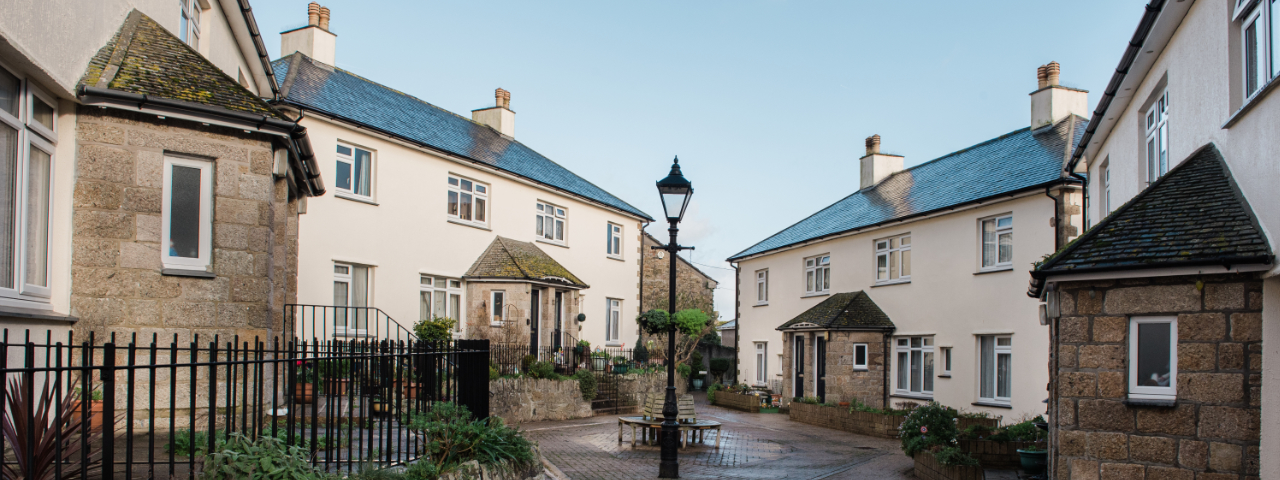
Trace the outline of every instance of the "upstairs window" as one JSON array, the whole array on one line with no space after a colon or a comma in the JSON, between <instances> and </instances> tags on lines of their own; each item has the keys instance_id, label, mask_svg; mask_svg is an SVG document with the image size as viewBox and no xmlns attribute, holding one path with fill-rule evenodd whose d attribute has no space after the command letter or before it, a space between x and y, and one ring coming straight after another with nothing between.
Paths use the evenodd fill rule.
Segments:
<instances>
[{"instance_id":1,"label":"upstairs window","mask_svg":"<svg viewBox=\"0 0 1280 480\"><path fill-rule=\"evenodd\" d=\"M1113 211L1111 204L1112 199L1110 175L1111 171L1108 162L1101 167L1102 187L1102 207L1105 215L1109 215Z\"/></svg>"},{"instance_id":2,"label":"upstairs window","mask_svg":"<svg viewBox=\"0 0 1280 480\"><path fill-rule=\"evenodd\" d=\"M455 176L448 176L448 215L450 219L464 223L468 223L483 226L487 226L488 186L482 183Z\"/></svg>"},{"instance_id":3,"label":"upstairs window","mask_svg":"<svg viewBox=\"0 0 1280 480\"><path fill-rule=\"evenodd\" d=\"M1158 98L1147 112L1144 120L1146 131L1146 159L1148 174L1148 182L1154 182L1164 175L1169 170L1168 145L1168 119L1169 95L1166 90Z\"/></svg>"},{"instance_id":4,"label":"upstairs window","mask_svg":"<svg viewBox=\"0 0 1280 480\"><path fill-rule=\"evenodd\" d=\"M607 255L612 258L622 259L622 226L617 224L607 223Z\"/></svg>"},{"instance_id":5,"label":"upstairs window","mask_svg":"<svg viewBox=\"0 0 1280 480\"><path fill-rule=\"evenodd\" d=\"M910 280L911 270L911 238L909 234L885 239L875 240L876 254L876 283L889 283L906 282Z\"/></svg>"},{"instance_id":6,"label":"upstairs window","mask_svg":"<svg viewBox=\"0 0 1280 480\"><path fill-rule=\"evenodd\" d=\"M1277 51L1280 35L1277 31L1277 24L1280 20L1280 0L1236 0L1235 19L1240 21L1241 49L1243 57L1241 62L1244 97L1246 101L1254 97L1267 83L1280 74L1280 55Z\"/></svg>"},{"instance_id":7,"label":"upstairs window","mask_svg":"<svg viewBox=\"0 0 1280 480\"><path fill-rule=\"evenodd\" d=\"M567 213L564 208L550 204L540 202L536 204L536 220L535 233L539 238L549 242L563 244L564 242L565 224L567 220Z\"/></svg>"},{"instance_id":8,"label":"upstairs window","mask_svg":"<svg viewBox=\"0 0 1280 480\"><path fill-rule=\"evenodd\" d=\"M757 305L766 305L768 302L768 270L766 269L756 271L756 281Z\"/></svg>"},{"instance_id":9,"label":"upstairs window","mask_svg":"<svg viewBox=\"0 0 1280 480\"><path fill-rule=\"evenodd\" d=\"M811 257L804 260L806 285L805 292L806 295L811 295L828 294L830 286L830 255L818 255L820 256Z\"/></svg>"},{"instance_id":10,"label":"upstairs window","mask_svg":"<svg viewBox=\"0 0 1280 480\"><path fill-rule=\"evenodd\" d=\"M202 8L200 4L200 0L179 0L181 13L179 35L181 40L189 45L194 49L199 50L200 27Z\"/></svg>"},{"instance_id":11,"label":"upstairs window","mask_svg":"<svg viewBox=\"0 0 1280 480\"><path fill-rule=\"evenodd\" d=\"M1177 373L1177 317L1132 317L1130 321L1128 362L1129 370L1129 397L1135 399L1160 400L1172 400L1176 399Z\"/></svg>"},{"instance_id":12,"label":"upstairs window","mask_svg":"<svg viewBox=\"0 0 1280 480\"><path fill-rule=\"evenodd\" d=\"M983 270L1000 270L1012 268L1012 216L1007 215L981 220L981 227L982 236L981 265Z\"/></svg>"},{"instance_id":13,"label":"upstairs window","mask_svg":"<svg viewBox=\"0 0 1280 480\"><path fill-rule=\"evenodd\" d=\"M211 262L211 248L213 195L213 165L211 161L165 156L164 161L162 202L162 237L165 243L162 249L162 263L166 269L206 271Z\"/></svg>"},{"instance_id":14,"label":"upstairs window","mask_svg":"<svg viewBox=\"0 0 1280 480\"><path fill-rule=\"evenodd\" d=\"M0 66L0 297L21 298L47 304L50 295L49 256L50 211L52 198L52 180L55 161L54 155L56 107L57 102L30 82Z\"/></svg>"},{"instance_id":15,"label":"upstairs window","mask_svg":"<svg viewBox=\"0 0 1280 480\"><path fill-rule=\"evenodd\" d=\"M353 146L339 144L336 149L337 157L335 186L340 192L370 200L372 196L372 182L373 154L369 151Z\"/></svg>"}]
</instances>

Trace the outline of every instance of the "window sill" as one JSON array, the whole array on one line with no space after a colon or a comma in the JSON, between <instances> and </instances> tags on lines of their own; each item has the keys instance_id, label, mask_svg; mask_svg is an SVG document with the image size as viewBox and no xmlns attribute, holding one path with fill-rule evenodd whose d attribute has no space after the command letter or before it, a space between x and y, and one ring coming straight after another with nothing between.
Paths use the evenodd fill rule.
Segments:
<instances>
[{"instance_id":1,"label":"window sill","mask_svg":"<svg viewBox=\"0 0 1280 480\"><path fill-rule=\"evenodd\" d=\"M619 342L606 342L605 346L608 347L620 347L623 345Z\"/></svg>"},{"instance_id":2,"label":"window sill","mask_svg":"<svg viewBox=\"0 0 1280 480\"><path fill-rule=\"evenodd\" d=\"M952 377L951 374L940 374L936 377L939 378L946 378L948 379Z\"/></svg>"},{"instance_id":3,"label":"window sill","mask_svg":"<svg viewBox=\"0 0 1280 480\"><path fill-rule=\"evenodd\" d=\"M46 310L4 306L0 306L0 317L7 318L19 318L35 320L56 321L60 322L73 323L78 322L79 318L74 316L55 313L51 310Z\"/></svg>"},{"instance_id":4,"label":"window sill","mask_svg":"<svg viewBox=\"0 0 1280 480\"><path fill-rule=\"evenodd\" d=\"M565 243L561 242L557 242L545 240L541 238L534 240L539 243L555 246L568 249L569 247Z\"/></svg>"},{"instance_id":5,"label":"window sill","mask_svg":"<svg viewBox=\"0 0 1280 480\"><path fill-rule=\"evenodd\" d=\"M907 284L911 283L910 278L905 280L901 280L887 281L874 283L871 287L872 288L888 286Z\"/></svg>"},{"instance_id":6,"label":"window sill","mask_svg":"<svg viewBox=\"0 0 1280 480\"><path fill-rule=\"evenodd\" d=\"M768 302L764 302L762 303L758 303L754 305L753 306L753 307L757 307L768 306L769 304Z\"/></svg>"},{"instance_id":7,"label":"window sill","mask_svg":"<svg viewBox=\"0 0 1280 480\"><path fill-rule=\"evenodd\" d=\"M893 397L904 398L911 399L929 401L933 401L933 397L929 395L916 394L908 392L896 392L890 395Z\"/></svg>"},{"instance_id":8,"label":"window sill","mask_svg":"<svg viewBox=\"0 0 1280 480\"><path fill-rule=\"evenodd\" d=\"M831 294L828 292L823 292L821 293L811 293L803 295L799 298L804 298L819 297L828 296Z\"/></svg>"},{"instance_id":9,"label":"window sill","mask_svg":"<svg viewBox=\"0 0 1280 480\"><path fill-rule=\"evenodd\" d=\"M446 220L448 223L460 225L478 229L487 231L491 231L491 229L484 225L450 218Z\"/></svg>"},{"instance_id":10,"label":"window sill","mask_svg":"<svg viewBox=\"0 0 1280 480\"><path fill-rule=\"evenodd\" d=\"M607 255L606 258L617 261L624 262L625 262L625 259L619 256Z\"/></svg>"},{"instance_id":11,"label":"window sill","mask_svg":"<svg viewBox=\"0 0 1280 480\"><path fill-rule=\"evenodd\" d=\"M334 195L336 198L340 198L360 203L368 204L370 205L377 206L380 205L371 198L358 196L353 194L347 194L340 192L335 192Z\"/></svg>"},{"instance_id":12,"label":"window sill","mask_svg":"<svg viewBox=\"0 0 1280 480\"><path fill-rule=\"evenodd\" d=\"M488 326L495 328L500 328L504 326L504 323L500 322L491 322Z\"/></svg>"},{"instance_id":13,"label":"window sill","mask_svg":"<svg viewBox=\"0 0 1280 480\"><path fill-rule=\"evenodd\" d=\"M1130 397L1122 401L1126 406L1137 407L1160 407L1167 408L1176 407L1176 397L1166 399L1134 398Z\"/></svg>"},{"instance_id":14,"label":"window sill","mask_svg":"<svg viewBox=\"0 0 1280 480\"><path fill-rule=\"evenodd\" d=\"M992 408L1013 409L1011 404L992 402L986 401L972 402L971 405L976 406L987 407Z\"/></svg>"},{"instance_id":15,"label":"window sill","mask_svg":"<svg viewBox=\"0 0 1280 480\"><path fill-rule=\"evenodd\" d=\"M865 372L870 370L865 366L855 366L851 369L854 371L861 371Z\"/></svg>"},{"instance_id":16,"label":"window sill","mask_svg":"<svg viewBox=\"0 0 1280 480\"><path fill-rule=\"evenodd\" d=\"M172 268L165 268L161 270L161 274L166 276L190 277L195 278L217 278L214 273L203 270L195 270Z\"/></svg>"},{"instance_id":17,"label":"window sill","mask_svg":"<svg viewBox=\"0 0 1280 480\"><path fill-rule=\"evenodd\" d=\"M1256 94L1242 105L1241 108L1234 112L1222 126L1221 129L1229 129L1249 112L1253 108L1262 101L1263 98L1280 83L1280 77L1270 79L1266 85L1262 86Z\"/></svg>"},{"instance_id":18,"label":"window sill","mask_svg":"<svg viewBox=\"0 0 1280 480\"><path fill-rule=\"evenodd\" d=\"M995 273L1008 272L1014 270L1012 266L1006 266L1008 267L993 268L981 270L972 274L974 275L981 275Z\"/></svg>"}]
</instances>

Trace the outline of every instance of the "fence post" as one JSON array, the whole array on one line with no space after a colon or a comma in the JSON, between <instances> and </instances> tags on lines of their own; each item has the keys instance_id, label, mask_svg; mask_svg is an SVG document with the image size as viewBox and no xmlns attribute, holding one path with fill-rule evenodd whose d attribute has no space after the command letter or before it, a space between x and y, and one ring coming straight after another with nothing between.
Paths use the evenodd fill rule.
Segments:
<instances>
[{"instance_id":1,"label":"fence post","mask_svg":"<svg viewBox=\"0 0 1280 480\"><path fill-rule=\"evenodd\" d=\"M489 390L488 385L489 351L490 345L489 340L458 340L455 345L465 351L460 353L456 372L458 385L458 399L460 404L465 405L475 418L482 419L489 417Z\"/></svg>"},{"instance_id":2,"label":"fence post","mask_svg":"<svg viewBox=\"0 0 1280 480\"><path fill-rule=\"evenodd\" d=\"M102 456L102 480L113 480L114 474L114 459L115 393L116 381L115 377L116 345L112 342L104 344L102 375L103 387Z\"/></svg>"}]
</instances>

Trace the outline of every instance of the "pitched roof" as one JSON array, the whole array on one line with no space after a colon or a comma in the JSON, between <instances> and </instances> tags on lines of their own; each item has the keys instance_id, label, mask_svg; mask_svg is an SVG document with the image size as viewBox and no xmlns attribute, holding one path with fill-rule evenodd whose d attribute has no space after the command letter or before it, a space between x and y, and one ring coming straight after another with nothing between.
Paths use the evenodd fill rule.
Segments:
<instances>
[{"instance_id":1,"label":"pitched roof","mask_svg":"<svg viewBox=\"0 0 1280 480\"><path fill-rule=\"evenodd\" d=\"M518 241L498 236L473 264L463 278L472 279L501 279L558 283L577 288L589 288L589 286L532 243Z\"/></svg>"},{"instance_id":2,"label":"pitched roof","mask_svg":"<svg viewBox=\"0 0 1280 480\"><path fill-rule=\"evenodd\" d=\"M652 217L510 137L506 137L489 127L453 113L414 97L361 77L347 71L318 62L299 52L273 62L277 78L283 87L283 101L371 127L381 132L478 162L590 200L651 221Z\"/></svg>"},{"instance_id":3,"label":"pitched roof","mask_svg":"<svg viewBox=\"0 0 1280 480\"><path fill-rule=\"evenodd\" d=\"M1082 133L1085 119L1072 115L1051 127L1038 129L1024 128L893 174L875 185L856 192L729 258L733 261L807 241L888 222L926 214L955 206L1062 181L1062 167L1068 152L1068 135L1074 144Z\"/></svg>"},{"instance_id":4,"label":"pitched roof","mask_svg":"<svg viewBox=\"0 0 1280 480\"><path fill-rule=\"evenodd\" d=\"M779 326L776 330L783 330L802 327L832 329L859 329L882 330L896 328L888 316L870 298L864 291L849 292L833 294L822 302Z\"/></svg>"},{"instance_id":5,"label":"pitched roof","mask_svg":"<svg viewBox=\"0 0 1280 480\"><path fill-rule=\"evenodd\" d=\"M137 10L133 10L117 32L92 59L80 81L83 85L225 108L229 110L281 117L264 101L246 89L155 21Z\"/></svg>"},{"instance_id":6,"label":"pitched roof","mask_svg":"<svg viewBox=\"0 0 1280 480\"><path fill-rule=\"evenodd\" d=\"M1270 264L1273 260L1268 244L1251 209L1237 187L1221 154L1213 144L1208 144L1104 219L1076 240L1046 260L1032 272L1038 279L1049 275L1084 271L1121 270L1201 265ZM1038 286L1033 283L1033 293L1038 293Z\"/></svg>"}]
</instances>

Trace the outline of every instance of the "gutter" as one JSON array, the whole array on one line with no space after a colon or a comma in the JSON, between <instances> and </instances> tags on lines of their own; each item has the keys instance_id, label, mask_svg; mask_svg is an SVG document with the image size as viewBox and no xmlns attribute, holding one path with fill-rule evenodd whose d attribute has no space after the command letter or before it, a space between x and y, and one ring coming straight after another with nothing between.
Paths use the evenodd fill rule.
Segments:
<instances>
[{"instance_id":1,"label":"gutter","mask_svg":"<svg viewBox=\"0 0 1280 480\"><path fill-rule=\"evenodd\" d=\"M1032 279L1026 295L1032 298L1040 298L1050 277L1123 271L1131 272L1135 271L1190 267L1220 266L1229 271L1233 266L1248 265L1272 265L1275 259L1274 255L1262 255L1260 256L1222 256L1216 258L1185 262L1176 264L1138 265L1117 265L1050 271L1034 270L1030 272Z\"/></svg>"},{"instance_id":2,"label":"gutter","mask_svg":"<svg viewBox=\"0 0 1280 480\"><path fill-rule=\"evenodd\" d=\"M1161 12L1166 0L1152 0L1145 8L1145 12L1108 85L1104 91L1079 143L1073 152L1069 161L1063 171L1071 173L1083 156L1084 152L1092 137L1098 128L1116 94L1146 41L1157 18Z\"/></svg>"},{"instance_id":3,"label":"gutter","mask_svg":"<svg viewBox=\"0 0 1280 480\"><path fill-rule=\"evenodd\" d=\"M306 196L320 196L326 192L320 175L318 163L312 150L306 128L296 123L265 115L234 111L225 108L109 89L80 85L77 90L77 98L86 106L110 107L138 111L163 117L168 116L283 137L290 153L290 170L302 176L294 180Z\"/></svg>"},{"instance_id":4,"label":"gutter","mask_svg":"<svg viewBox=\"0 0 1280 480\"><path fill-rule=\"evenodd\" d=\"M238 0L238 5L247 27L260 61L262 65L274 98L280 98L280 90L277 84L271 62L251 8L247 0Z\"/></svg>"}]
</instances>

